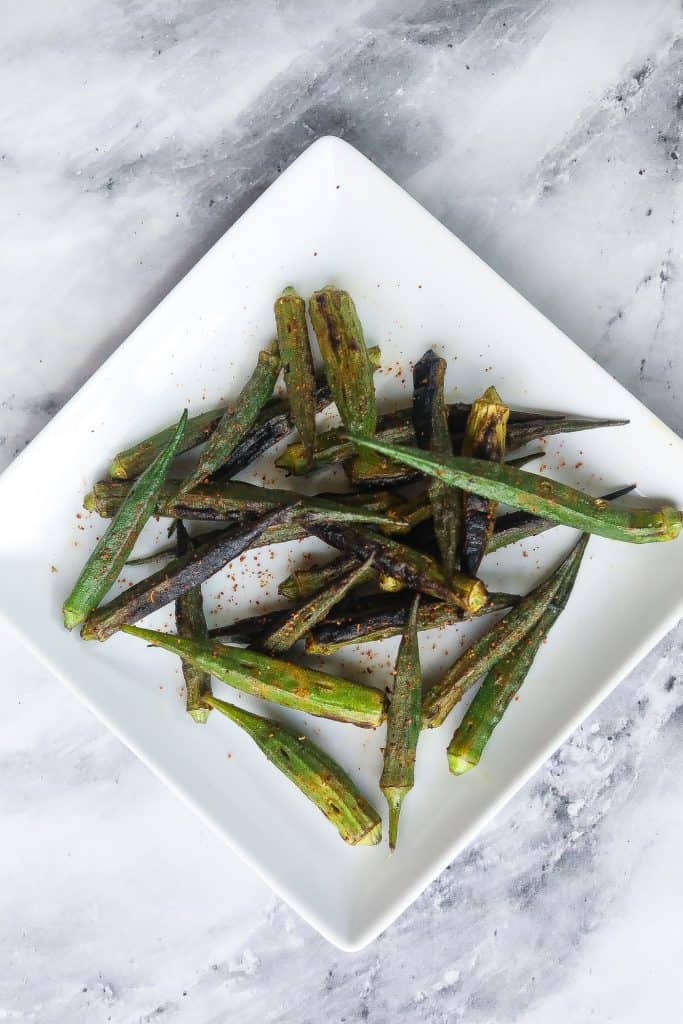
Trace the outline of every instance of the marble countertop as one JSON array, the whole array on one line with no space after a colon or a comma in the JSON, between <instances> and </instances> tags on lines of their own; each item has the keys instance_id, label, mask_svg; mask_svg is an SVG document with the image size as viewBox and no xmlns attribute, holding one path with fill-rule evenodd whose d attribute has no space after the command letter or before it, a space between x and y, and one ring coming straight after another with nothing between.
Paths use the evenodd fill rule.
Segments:
<instances>
[{"instance_id":1,"label":"marble countertop","mask_svg":"<svg viewBox=\"0 0 683 1024\"><path fill-rule=\"evenodd\" d=\"M370 156L680 434L683 426L680 126L683 106L681 16L679 0L481 0L475 3L303 0L217 3L212 0L72 0L58 5L28 0L5 8L0 43L0 220L2 224L0 424L0 469L7 465L207 248L302 149L320 135L339 134ZM0 626L4 710L0 722L0 1020L41 1024L169 1022L399 1022L502 1024L674 1021L681 1010L683 797L682 628L675 629L547 764L482 835L375 944L352 956L335 951L294 915Z\"/></svg>"}]
</instances>

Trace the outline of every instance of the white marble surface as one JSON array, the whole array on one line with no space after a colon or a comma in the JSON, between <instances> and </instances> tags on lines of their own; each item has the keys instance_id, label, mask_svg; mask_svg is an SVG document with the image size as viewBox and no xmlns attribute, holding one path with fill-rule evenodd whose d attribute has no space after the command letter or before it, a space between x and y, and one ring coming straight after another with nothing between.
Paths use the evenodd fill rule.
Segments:
<instances>
[{"instance_id":1,"label":"white marble surface","mask_svg":"<svg viewBox=\"0 0 683 1024\"><path fill-rule=\"evenodd\" d=\"M351 141L399 181L679 433L683 426L680 126L683 106L681 12L678 0L537 0L460 2L285 0L251 3L180 0L27 0L3 5L0 44L0 221L2 225L0 425L0 468L7 464L236 216L315 137L333 132ZM0 627L4 712L0 720L0 1020L45 1024L163 1022L405 1022L503 1024L673 1021L680 1018L683 886L680 861L683 772L680 660L683 630L675 630L560 751L482 836L379 941L355 956L336 952L291 913Z\"/></svg>"}]
</instances>

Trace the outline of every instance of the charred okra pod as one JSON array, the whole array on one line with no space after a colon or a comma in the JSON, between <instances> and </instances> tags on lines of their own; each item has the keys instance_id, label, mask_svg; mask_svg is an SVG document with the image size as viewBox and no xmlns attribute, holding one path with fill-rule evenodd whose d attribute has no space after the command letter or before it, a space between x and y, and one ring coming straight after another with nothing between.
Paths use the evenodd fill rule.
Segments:
<instances>
[{"instance_id":1,"label":"charred okra pod","mask_svg":"<svg viewBox=\"0 0 683 1024\"><path fill-rule=\"evenodd\" d=\"M448 415L444 395L446 361L438 356L430 349L415 365L413 373L414 388L413 401L413 422L417 442L420 448L446 456L454 454L448 426ZM433 477L428 488L429 499L433 512L434 531L446 579L451 579L458 565L458 554L462 495L454 488L450 488L439 479ZM465 567L469 575L476 575L476 570L472 573Z\"/></svg>"},{"instance_id":2,"label":"charred okra pod","mask_svg":"<svg viewBox=\"0 0 683 1024\"><path fill-rule=\"evenodd\" d=\"M400 812L403 800L414 784L414 767L418 740L421 728L421 672L417 626L417 615L420 597L416 595L412 602L407 623L400 644L395 667L392 697L387 716L387 735L380 786L388 805L389 813L389 846L392 851L396 845Z\"/></svg>"},{"instance_id":3,"label":"charred okra pod","mask_svg":"<svg viewBox=\"0 0 683 1024\"><path fill-rule=\"evenodd\" d=\"M207 625L204 613L201 583L178 596L175 603L175 611L176 629L179 636L194 639L206 639L208 635ZM204 724L208 717L210 708L203 702L205 697L211 695L211 675L197 668L190 663L181 659L186 691L186 711L199 724ZM177 555L182 557L191 552L194 547L181 519L176 525Z\"/></svg>"},{"instance_id":4,"label":"charred okra pod","mask_svg":"<svg viewBox=\"0 0 683 1024\"><path fill-rule=\"evenodd\" d=\"M586 534L579 543L572 568L536 625L520 640L516 646L489 671L468 709L463 720L457 728L448 748L449 770L456 775L463 774L478 764L484 749L493 732L525 680L542 643L566 606L574 586L588 539Z\"/></svg>"},{"instance_id":5,"label":"charred okra pod","mask_svg":"<svg viewBox=\"0 0 683 1024\"><path fill-rule=\"evenodd\" d=\"M467 422L461 455L502 463L505 454L506 434L509 410L502 402L495 388L490 386L481 397L473 402ZM466 574L476 576L492 535L498 506L495 500L466 491L462 495L463 507L463 517L461 567ZM452 452L436 451L437 456L452 457ZM441 480L441 487L447 487L446 483Z\"/></svg>"},{"instance_id":6,"label":"charred okra pod","mask_svg":"<svg viewBox=\"0 0 683 1024\"><path fill-rule=\"evenodd\" d=\"M277 343L273 342L269 347L259 353L256 367L233 407L228 408L210 436L196 468L183 484L180 490L181 495L192 490L196 486L221 468L253 425L258 415L272 395L280 368L280 360L277 351Z\"/></svg>"},{"instance_id":7,"label":"charred okra pod","mask_svg":"<svg viewBox=\"0 0 683 1024\"><path fill-rule=\"evenodd\" d=\"M674 540L681 531L681 512L672 506L649 509L628 509L610 506L605 499L595 498L564 484L501 464L465 457L442 458L425 454L418 449L387 445L354 435L354 443L374 450L443 480L449 484L507 504L558 523L612 539L634 543L643 543Z\"/></svg>"},{"instance_id":8,"label":"charred okra pod","mask_svg":"<svg viewBox=\"0 0 683 1024\"><path fill-rule=\"evenodd\" d=\"M454 663L441 679L431 686L424 697L423 706L423 720L426 726L432 728L440 726L448 715L468 690L502 658L508 654L537 623L545 612L574 565L582 557L583 547L579 543L546 581L535 588L498 622L492 629L476 640Z\"/></svg>"},{"instance_id":9,"label":"charred okra pod","mask_svg":"<svg viewBox=\"0 0 683 1024\"><path fill-rule=\"evenodd\" d=\"M307 653L317 655L329 655L349 645L384 640L402 633L407 621L412 595L405 592L397 594L389 593L369 596L351 607L339 607L323 621L313 628L306 642ZM467 615L462 609L427 598L423 598L418 612L417 629L421 631L447 626L467 620L475 616ZM476 617L504 610L518 604L521 598L517 595L500 593L489 593L487 603L477 612Z\"/></svg>"},{"instance_id":10,"label":"charred okra pod","mask_svg":"<svg viewBox=\"0 0 683 1024\"><path fill-rule=\"evenodd\" d=\"M288 650L326 616L333 607L337 604L356 586L367 578L367 571L371 568L373 560L372 555L365 562L348 572L342 579L327 587L320 593L315 595L301 607L288 614L285 621L271 630L262 641L260 645L267 653L282 654Z\"/></svg>"},{"instance_id":11,"label":"charred okra pod","mask_svg":"<svg viewBox=\"0 0 683 1024\"><path fill-rule=\"evenodd\" d=\"M384 697L380 691L372 687L267 656L253 651L204 640L193 640L134 626L123 626L122 631L184 658L200 669L242 692L309 714L363 727L374 728L380 725L384 717Z\"/></svg>"},{"instance_id":12,"label":"charred okra pod","mask_svg":"<svg viewBox=\"0 0 683 1024\"><path fill-rule=\"evenodd\" d=\"M376 429L377 414L373 372L368 356L362 329L353 301L346 291L329 286L313 293L309 301L309 312L323 360L326 375L342 421L347 428L363 436L372 437ZM372 456L364 455L355 460L354 479L359 479L371 471L377 460ZM307 466L311 458L306 454Z\"/></svg>"},{"instance_id":13,"label":"charred okra pod","mask_svg":"<svg viewBox=\"0 0 683 1024\"><path fill-rule=\"evenodd\" d=\"M305 301L290 287L286 287L275 303L274 308L279 349L292 417L300 436L310 465L315 439L315 378L305 313Z\"/></svg>"},{"instance_id":14,"label":"charred okra pod","mask_svg":"<svg viewBox=\"0 0 683 1024\"><path fill-rule=\"evenodd\" d=\"M332 523L311 523L307 526L311 533L340 550L364 558L374 557L374 563L379 571L402 582L411 589L428 594L448 603L453 603L470 613L474 613L486 604L487 593L483 583L457 573L447 582L439 566L433 559L402 544L391 538L361 528L353 529Z\"/></svg>"},{"instance_id":15,"label":"charred okra pod","mask_svg":"<svg viewBox=\"0 0 683 1024\"><path fill-rule=\"evenodd\" d=\"M290 731L275 721L254 714L211 696L205 702L224 715L245 731L275 767L281 771L324 815L337 830L344 841L351 845L375 845L381 841L381 818L357 789L347 774L338 764L311 741Z\"/></svg>"},{"instance_id":16,"label":"charred okra pod","mask_svg":"<svg viewBox=\"0 0 683 1024\"><path fill-rule=\"evenodd\" d=\"M90 615L82 628L81 635L84 639L105 640L125 624L133 623L173 601L182 593L204 582L248 548L268 527L281 524L297 512L296 508L275 509L254 523L215 533L210 539L200 542L194 551L173 559L162 569L131 587L107 604L103 605Z\"/></svg>"},{"instance_id":17,"label":"charred okra pod","mask_svg":"<svg viewBox=\"0 0 683 1024\"><path fill-rule=\"evenodd\" d=\"M131 552L138 537L151 514L172 460L182 439L187 420L186 410L166 447L142 475L130 488L117 513L87 561L72 591L63 605L64 624L69 629L79 625L99 603L113 584Z\"/></svg>"}]
</instances>

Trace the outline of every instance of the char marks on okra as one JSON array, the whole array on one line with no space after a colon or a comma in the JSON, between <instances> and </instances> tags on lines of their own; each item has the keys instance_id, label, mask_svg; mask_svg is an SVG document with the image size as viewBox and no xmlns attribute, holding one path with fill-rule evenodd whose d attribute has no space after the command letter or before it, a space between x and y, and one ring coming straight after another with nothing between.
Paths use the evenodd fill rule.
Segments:
<instances>
[{"instance_id":1,"label":"char marks on okra","mask_svg":"<svg viewBox=\"0 0 683 1024\"><path fill-rule=\"evenodd\" d=\"M510 410L502 402L495 388L490 386L480 398L472 403L466 426L462 449L463 455L501 463L505 453L507 424ZM461 567L467 575L476 576L492 535L498 506L496 501L465 490L463 494L463 516L461 558ZM438 456L451 457L452 451L434 451ZM449 485L438 477L434 479L447 489Z\"/></svg>"},{"instance_id":2,"label":"char marks on okra","mask_svg":"<svg viewBox=\"0 0 683 1024\"><path fill-rule=\"evenodd\" d=\"M175 604L176 631L180 637L203 640L207 638L208 632L204 611L201 583L178 595ZM188 661L181 659L186 692L186 711L199 724L204 724L208 717L210 708L204 702L205 697L211 694L211 677L209 673L197 668ZM182 520L178 520L176 526L177 555L181 558L191 553L194 548L194 544L187 531Z\"/></svg>"}]
</instances>

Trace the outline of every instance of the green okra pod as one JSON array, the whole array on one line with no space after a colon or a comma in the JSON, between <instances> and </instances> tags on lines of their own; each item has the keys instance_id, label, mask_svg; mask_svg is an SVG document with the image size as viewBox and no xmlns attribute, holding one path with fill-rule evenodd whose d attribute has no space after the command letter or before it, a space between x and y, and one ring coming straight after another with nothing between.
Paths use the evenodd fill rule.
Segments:
<instances>
[{"instance_id":1,"label":"green okra pod","mask_svg":"<svg viewBox=\"0 0 683 1024\"><path fill-rule=\"evenodd\" d=\"M354 442L361 447L367 447L443 480L447 483L526 511L557 523L616 540L637 543L674 540L681 531L681 512L671 505L650 509L628 509L608 505L606 500L592 497L567 485L501 464L465 457L444 458L425 454L418 449L387 445L354 435Z\"/></svg>"},{"instance_id":2,"label":"green okra pod","mask_svg":"<svg viewBox=\"0 0 683 1024\"><path fill-rule=\"evenodd\" d=\"M182 439L187 420L186 410L182 416L172 437L165 448L143 474L130 488L117 513L88 559L74 587L63 606L64 625L69 629L79 625L99 603L113 584L131 552L140 533L151 515L171 462Z\"/></svg>"},{"instance_id":3,"label":"green okra pod","mask_svg":"<svg viewBox=\"0 0 683 1024\"><path fill-rule=\"evenodd\" d=\"M282 524L299 511L294 507L274 510L255 522L214 533L209 539L203 539L192 552L173 559L157 572L124 591L111 601L90 614L81 631L83 639L105 640L125 624L133 623L173 601L182 593L204 582L253 544L268 527Z\"/></svg>"},{"instance_id":4,"label":"green okra pod","mask_svg":"<svg viewBox=\"0 0 683 1024\"><path fill-rule=\"evenodd\" d=\"M250 379L245 386L234 406L227 409L211 434L194 472L189 476L180 489L180 495L187 493L222 467L253 425L259 414L272 395L280 368L280 360L277 351L277 343L273 342L269 347L259 353L257 364Z\"/></svg>"},{"instance_id":5,"label":"green okra pod","mask_svg":"<svg viewBox=\"0 0 683 1024\"><path fill-rule=\"evenodd\" d=\"M204 614L202 590L200 584L191 588L178 596L175 603L176 630L179 636L196 639L206 639L208 635L206 619ZM197 668L190 663L181 659L186 692L186 711L199 724L204 724L207 720L210 710L203 700L211 694L211 675ZM182 521L178 520L176 528L177 552L181 558L193 550L193 543Z\"/></svg>"},{"instance_id":6,"label":"green okra pod","mask_svg":"<svg viewBox=\"0 0 683 1024\"><path fill-rule=\"evenodd\" d=\"M478 764L485 747L508 707L525 680L542 643L566 606L574 586L589 536L585 534L577 547L577 554L571 569L536 625L520 640L514 648L490 669L457 729L448 747L449 770L456 775L463 774Z\"/></svg>"},{"instance_id":7,"label":"green okra pod","mask_svg":"<svg viewBox=\"0 0 683 1024\"><path fill-rule=\"evenodd\" d=\"M477 639L454 663L441 678L428 689L423 701L423 720L426 726L432 728L440 726L465 693L503 657L508 654L540 619L575 564L582 557L583 549L579 543L547 580L535 588L485 634Z\"/></svg>"},{"instance_id":8,"label":"green okra pod","mask_svg":"<svg viewBox=\"0 0 683 1024\"><path fill-rule=\"evenodd\" d=\"M368 596L350 606L341 606L311 630L306 642L306 649L309 654L320 655L330 655L348 645L384 640L402 633L407 621L412 595L406 592L390 593ZM489 593L487 603L473 616L452 605L426 598L421 601L417 619L417 630L422 631L447 626L480 616L508 609L520 602L518 594Z\"/></svg>"},{"instance_id":9,"label":"green okra pod","mask_svg":"<svg viewBox=\"0 0 683 1024\"><path fill-rule=\"evenodd\" d=\"M505 453L507 425L510 410L502 402L495 388L490 386L480 398L473 402L467 421L461 455L502 463ZM461 555L461 568L468 575L476 576L492 535L499 502L468 491L462 491L463 521ZM436 456L452 457L453 452L435 451ZM443 487L448 487L445 481L435 477Z\"/></svg>"},{"instance_id":10,"label":"green okra pod","mask_svg":"<svg viewBox=\"0 0 683 1024\"><path fill-rule=\"evenodd\" d=\"M306 320L305 301L290 287L286 287L275 303L274 308L279 349L292 417L300 436L310 465L315 439L316 426L315 419L315 376Z\"/></svg>"},{"instance_id":11,"label":"green okra pod","mask_svg":"<svg viewBox=\"0 0 683 1024\"><path fill-rule=\"evenodd\" d=\"M371 568L373 560L371 555L365 562L352 569L340 580L326 587L322 592L315 595L304 604L287 615L285 621L273 628L258 645L266 652L278 655L286 652L328 614L331 609L337 604L356 586L367 578L367 570Z\"/></svg>"},{"instance_id":12,"label":"green okra pod","mask_svg":"<svg viewBox=\"0 0 683 1024\"><path fill-rule=\"evenodd\" d=\"M292 601L307 600L328 586L343 578L351 571L363 565L354 555L343 555L324 565L314 565L309 568L295 571L279 584L278 593ZM367 583L374 575L371 568L367 573L367 578L362 581Z\"/></svg>"},{"instance_id":13,"label":"green okra pod","mask_svg":"<svg viewBox=\"0 0 683 1024\"><path fill-rule=\"evenodd\" d=\"M412 589L428 594L448 603L454 603L472 614L486 603L487 593L483 583L457 573L448 582L437 563L428 556L406 546L393 539L362 528L351 528L338 524L318 522L307 524L311 533L340 550L362 558L374 557L374 564L379 571L400 581Z\"/></svg>"},{"instance_id":14,"label":"green okra pod","mask_svg":"<svg viewBox=\"0 0 683 1024\"><path fill-rule=\"evenodd\" d=\"M154 514L175 519L206 521L242 521L261 515L276 508L297 504L308 513L331 521L367 523L377 524L392 533L409 529L410 521L401 519L400 508L383 511L384 501L374 501L372 493L361 496L341 494L302 496L294 491L258 486L243 481L230 481L200 484L191 491L178 496L177 491L182 481L168 481L161 489L154 507ZM104 480L96 483L84 499L84 507L104 517L111 517L117 513L129 487L126 481Z\"/></svg>"},{"instance_id":15,"label":"green okra pod","mask_svg":"<svg viewBox=\"0 0 683 1024\"><path fill-rule=\"evenodd\" d=\"M202 670L240 691L306 713L367 728L377 728L384 718L385 703L383 694L375 688L271 657L254 651L205 640L192 640L134 626L123 626L122 631L184 658Z\"/></svg>"},{"instance_id":16,"label":"green okra pod","mask_svg":"<svg viewBox=\"0 0 683 1024\"><path fill-rule=\"evenodd\" d=\"M406 626L400 644L395 667L392 697L387 716L387 735L380 786L388 805L389 813L389 846L392 851L396 845L400 812L404 798L414 785L414 768L418 740L421 729L421 685L422 681L418 640L417 617L420 598L417 594L412 601Z\"/></svg>"},{"instance_id":17,"label":"green okra pod","mask_svg":"<svg viewBox=\"0 0 683 1024\"><path fill-rule=\"evenodd\" d=\"M448 413L444 395L446 361L429 349L415 365L413 372L414 389L413 398L413 424L417 441L420 448L446 456L454 454L448 426ZM458 552L461 527L461 505L463 498L459 491L449 487L437 478L432 478L428 490L429 502L433 511L433 527L446 579L450 579L458 566ZM476 575L476 571L465 570L471 575Z\"/></svg>"},{"instance_id":18,"label":"green okra pod","mask_svg":"<svg viewBox=\"0 0 683 1024\"><path fill-rule=\"evenodd\" d=\"M309 312L323 360L326 375L342 421L349 430L370 437L374 434L377 422L377 410L372 368L368 356L362 328L353 300L346 291L329 286L313 293L309 301ZM376 458L366 455L355 460L357 474L360 478L376 464ZM311 451L305 451L307 466L311 465Z\"/></svg>"},{"instance_id":19,"label":"green okra pod","mask_svg":"<svg viewBox=\"0 0 683 1024\"><path fill-rule=\"evenodd\" d=\"M252 713L211 696L207 700L207 704L223 714L246 732L268 758L324 815L337 830L344 841L351 845L375 845L381 841L381 819L375 810L357 789L347 774L337 763L310 740L291 731L274 721Z\"/></svg>"}]
</instances>

